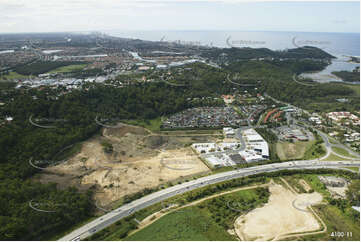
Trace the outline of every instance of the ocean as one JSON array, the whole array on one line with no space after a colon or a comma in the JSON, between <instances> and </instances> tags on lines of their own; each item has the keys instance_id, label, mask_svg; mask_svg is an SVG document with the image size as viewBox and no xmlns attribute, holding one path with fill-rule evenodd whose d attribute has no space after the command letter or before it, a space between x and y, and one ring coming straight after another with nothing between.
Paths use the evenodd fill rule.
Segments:
<instances>
[{"instance_id":1,"label":"ocean","mask_svg":"<svg viewBox=\"0 0 361 242\"><path fill-rule=\"evenodd\" d=\"M330 73L334 71L339 71L343 70L352 71L358 64L348 62L348 56L360 56L360 33L327 33L305 32L284 32L262 31L117 31L107 31L106 33L113 36L138 39L156 41L176 42L185 44L220 47L223 48L237 47L268 48L274 50L282 50L306 46L314 46L320 48L334 56L337 57L326 69L321 72L309 74L304 74L318 82L342 81L338 78Z\"/></svg>"},{"instance_id":2,"label":"ocean","mask_svg":"<svg viewBox=\"0 0 361 242\"><path fill-rule=\"evenodd\" d=\"M227 48L232 46L237 47L244 47L261 48L265 47L274 50L281 50L308 45L318 47L335 56L349 55L356 56L360 56L360 33L325 33L303 32L278 32L264 31L266 32L250 31L107 31L107 34L113 35L119 37L123 37L155 41L167 41L172 42L179 41L185 43Z\"/></svg>"}]
</instances>

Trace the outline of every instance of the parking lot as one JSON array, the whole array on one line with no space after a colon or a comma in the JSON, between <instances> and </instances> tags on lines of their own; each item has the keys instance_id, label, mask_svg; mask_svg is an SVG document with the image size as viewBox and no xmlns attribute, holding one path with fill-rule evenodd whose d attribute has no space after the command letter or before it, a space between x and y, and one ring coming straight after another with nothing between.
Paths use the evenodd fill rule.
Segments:
<instances>
[{"instance_id":1,"label":"parking lot","mask_svg":"<svg viewBox=\"0 0 361 242\"><path fill-rule=\"evenodd\" d=\"M196 108L192 108L173 115L166 120L162 124L162 128L166 128L170 129L177 128L197 128L224 127L234 127L240 125L243 120L239 116L232 107L200 107Z\"/></svg>"}]
</instances>

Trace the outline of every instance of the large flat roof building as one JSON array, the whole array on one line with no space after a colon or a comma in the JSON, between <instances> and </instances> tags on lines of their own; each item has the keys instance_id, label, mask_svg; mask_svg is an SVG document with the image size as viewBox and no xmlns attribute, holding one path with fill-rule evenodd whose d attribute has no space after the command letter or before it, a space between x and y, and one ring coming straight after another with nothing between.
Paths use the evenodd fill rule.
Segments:
<instances>
[{"instance_id":1,"label":"large flat roof building","mask_svg":"<svg viewBox=\"0 0 361 242\"><path fill-rule=\"evenodd\" d=\"M233 166L247 162L247 163L269 159L269 150L268 143L264 140L262 136L257 133L254 129L249 129L242 131L242 134L245 145L243 148L241 142L233 142L211 143L195 143L191 146L211 167ZM229 132L233 134L236 132L231 128L224 128L224 133L226 134Z\"/></svg>"},{"instance_id":2,"label":"large flat roof building","mask_svg":"<svg viewBox=\"0 0 361 242\"><path fill-rule=\"evenodd\" d=\"M257 133L254 129L246 129L248 130L244 130L242 134L245 141L246 147L246 149L240 152L240 154L245 161L248 162L263 160L269 159L269 150L268 143L264 140L262 136Z\"/></svg>"}]
</instances>

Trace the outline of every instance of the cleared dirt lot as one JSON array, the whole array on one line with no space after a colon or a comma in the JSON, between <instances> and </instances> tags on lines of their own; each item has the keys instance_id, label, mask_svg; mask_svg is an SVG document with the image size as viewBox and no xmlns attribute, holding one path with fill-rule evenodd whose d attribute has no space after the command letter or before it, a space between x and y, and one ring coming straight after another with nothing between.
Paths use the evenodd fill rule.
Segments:
<instances>
[{"instance_id":1,"label":"cleared dirt lot","mask_svg":"<svg viewBox=\"0 0 361 242\"><path fill-rule=\"evenodd\" d=\"M209 168L194 154L189 145L194 142L211 142L217 140L217 137L204 135L198 136L193 134L192 136L170 136L153 134L141 127L127 126L115 129L104 129L102 134L83 142L80 152L63 163L52 167L48 167L44 172L34 178L42 183L55 182L59 183L59 187L63 188L71 185L76 186L80 189L85 189L91 187L95 187L95 199L100 207L104 207L126 195L132 194L147 188L155 187L161 184L198 174L209 172ZM107 153L104 149L104 143L111 144L114 150Z\"/></svg>"},{"instance_id":2,"label":"cleared dirt lot","mask_svg":"<svg viewBox=\"0 0 361 242\"><path fill-rule=\"evenodd\" d=\"M268 203L264 206L256 209L245 215L238 217L235 222L235 230L238 236L244 240L276 240L284 235L292 233L298 233L319 230L321 227L317 220L307 207L311 204L316 204L322 202L322 196L318 193L311 193L295 194L281 185L277 184L272 184L269 188L271 194Z\"/></svg>"},{"instance_id":3,"label":"cleared dirt lot","mask_svg":"<svg viewBox=\"0 0 361 242\"><path fill-rule=\"evenodd\" d=\"M301 159L304 155L308 148L309 149L312 143L312 141L306 141L308 142L302 141L296 141L295 143L285 142L278 142L276 146L277 148L277 153L281 160L296 159Z\"/></svg>"}]
</instances>

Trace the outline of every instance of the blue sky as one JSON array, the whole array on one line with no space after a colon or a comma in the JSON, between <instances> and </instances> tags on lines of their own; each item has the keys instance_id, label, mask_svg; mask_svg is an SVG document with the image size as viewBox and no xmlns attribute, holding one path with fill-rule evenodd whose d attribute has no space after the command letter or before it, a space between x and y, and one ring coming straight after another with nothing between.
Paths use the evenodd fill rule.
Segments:
<instances>
[{"instance_id":1,"label":"blue sky","mask_svg":"<svg viewBox=\"0 0 361 242\"><path fill-rule=\"evenodd\" d=\"M45 32L68 31L82 31L133 30L233 30L256 31L290 31L313 32L360 32L360 5L359 1L347 2L342 1L336 2L274 2L270 1L264 2L229 0L0 0L0 32Z\"/></svg>"}]
</instances>

